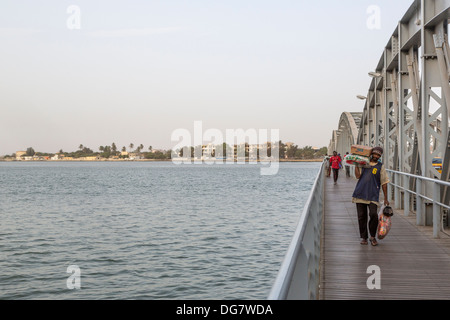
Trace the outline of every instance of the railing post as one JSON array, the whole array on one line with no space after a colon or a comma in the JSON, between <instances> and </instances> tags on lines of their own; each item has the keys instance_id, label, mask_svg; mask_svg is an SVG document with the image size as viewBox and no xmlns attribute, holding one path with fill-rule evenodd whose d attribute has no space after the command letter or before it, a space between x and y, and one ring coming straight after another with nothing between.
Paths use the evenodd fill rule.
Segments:
<instances>
[{"instance_id":1,"label":"railing post","mask_svg":"<svg viewBox=\"0 0 450 320\"><path fill-rule=\"evenodd\" d=\"M419 177L416 182L416 224L419 225L425 225L425 216L423 208L424 204L424 202L422 196L422 181Z\"/></svg>"},{"instance_id":2,"label":"railing post","mask_svg":"<svg viewBox=\"0 0 450 320\"><path fill-rule=\"evenodd\" d=\"M388 185L388 198L389 202L393 202L394 201L393 197L392 186L390 182ZM393 178L394 180L394 174L391 172L389 172L389 177L390 181L394 183Z\"/></svg>"},{"instance_id":3,"label":"railing post","mask_svg":"<svg viewBox=\"0 0 450 320\"><path fill-rule=\"evenodd\" d=\"M440 188L439 184L435 183L433 185L433 234L434 238L439 238L439 234L441 226L441 222L440 207L438 203L440 200Z\"/></svg>"},{"instance_id":4,"label":"railing post","mask_svg":"<svg viewBox=\"0 0 450 320\"><path fill-rule=\"evenodd\" d=\"M404 214L405 216L409 216L410 214L410 202L409 183L409 177L405 175L403 181L404 182L403 185L405 187L404 194Z\"/></svg>"},{"instance_id":5,"label":"railing post","mask_svg":"<svg viewBox=\"0 0 450 320\"><path fill-rule=\"evenodd\" d=\"M401 207L401 201L400 190L399 186L401 186L401 178L399 174L397 173L394 174L395 178L395 184L397 185L394 190L395 206L396 209L400 209Z\"/></svg>"}]
</instances>

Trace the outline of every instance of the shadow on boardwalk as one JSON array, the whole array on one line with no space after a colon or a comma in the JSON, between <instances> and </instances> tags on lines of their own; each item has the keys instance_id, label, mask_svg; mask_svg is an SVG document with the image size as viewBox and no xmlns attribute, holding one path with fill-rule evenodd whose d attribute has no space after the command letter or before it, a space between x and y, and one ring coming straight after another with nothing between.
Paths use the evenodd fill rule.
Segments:
<instances>
[{"instance_id":1,"label":"shadow on boardwalk","mask_svg":"<svg viewBox=\"0 0 450 320\"><path fill-rule=\"evenodd\" d=\"M355 178L348 178L341 174L337 185L333 184L333 178L325 178L325 208L324 227L322 238L320 299L330 300L345 299L343 300L357 299L361 300L396 299L408 300L413 299L450 299L450 238L443 233L440 239L432 239L432 227L419 227L415 225L415 214L405 218L402 211L394 209L395 214L392 220L392 228L386 238L380 241L377 247L360 245L356 207L351 201L351 196L356 184ZM378 266L380 270L380 289L368 289L367 282L372 273L368 273L369 266Z\"/></svg>"}]
</instances>

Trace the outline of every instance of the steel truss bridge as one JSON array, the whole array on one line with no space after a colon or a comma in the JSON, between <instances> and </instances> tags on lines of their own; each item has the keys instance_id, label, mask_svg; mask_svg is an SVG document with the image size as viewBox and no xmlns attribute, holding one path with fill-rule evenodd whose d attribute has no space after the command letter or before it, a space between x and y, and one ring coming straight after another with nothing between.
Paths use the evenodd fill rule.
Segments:
<instances>
[{"instance_id":1,"label":"steel truss bridge","mask_svg":"<svg viewBox=\"0 0 450 320\"><path fill-rule=\"evenodd\" d=\"M334 150L343 155L355 144L370 146L382 146L384 150L383 161L389 174L388 199L394 207L393 228L381 245L373 248L360 246L356 218L356 210L351 201L351 195L356 183L355 177L340 177L338 185L333 186L332 179L326 177L324 164L320 169L309 198L300 217L295 233L268 298L273 299L429 299L450 299L450 234L444 227L449 226L450 196L450 137L449 133L450 101L450 53L448 33L450 14L450 0L415 0L400 21L387 43L375 68L368 73L372 79L366 95L357 97L365 101L362 112L343 112L339 120L337 129L333 130L328 149L330 155ZM376 266L382 273L384 281L379 290L370 289L367 271ZM435 165L439 162L443 162L440 169Z\"/></svg>"},{"instance_id":2,"label":"steel truss bridge","mask_svg":"<svg viewBox=\"0 0 450 320\"><path fill-rule=\"evenodd\" d=\"M418 182L416 176L432 179L438 179L445 182L450 181L450 137L449 133L450 101L450 53L448 31L450 8L450 0L415 0L400 22L388 42L375 69L369 73L372 79L366 96L357 96L365 101L362 112L344 112L339 120L338 129L333 131L328 149L330 154L335 150L344 155L353 143L369 146L380 146L384 148L383 162L390 171L394 187L399 188L397 195L402 198L407 190L415 192ZM426 198L433 198L433 189L431 180L421 179L420 191ZM445 185L440 185L440 195L438 201L448 205L450 201L450 189ZM411 208L410 203L404 204L404 200L393 196L397 206ZM417 207L416 199L411 199Z\"/></svg>"}]
</instances>

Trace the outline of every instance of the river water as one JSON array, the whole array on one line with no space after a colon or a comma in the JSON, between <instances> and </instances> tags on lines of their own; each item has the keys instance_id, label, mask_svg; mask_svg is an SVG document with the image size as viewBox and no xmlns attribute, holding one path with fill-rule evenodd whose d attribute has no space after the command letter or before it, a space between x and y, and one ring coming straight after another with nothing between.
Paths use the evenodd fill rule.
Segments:
<instances>
[{"instance_id":1,"label":"river water","mask_svg":"<svg viewBox=\"0 0 450 320\"><path fill-rule=\"evenodd\" d=\"M223 165L176 165L169 162L0 162L0 299L221 299L266 299L276 277L321 163L281 163L277 175L265 176L260 174L260 165L241 164Z\"/></svg>"}]
</instances>

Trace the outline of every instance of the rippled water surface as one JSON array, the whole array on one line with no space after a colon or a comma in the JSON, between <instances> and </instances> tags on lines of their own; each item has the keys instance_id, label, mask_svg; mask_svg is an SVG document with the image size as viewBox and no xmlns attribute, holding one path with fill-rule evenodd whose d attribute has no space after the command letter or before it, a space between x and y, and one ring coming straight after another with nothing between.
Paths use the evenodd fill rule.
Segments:
<instances>
[{"instance_id":1,"label":"rippled water surface","mask_svg":"<svg viewBox=\"0 0 450 320\"><path fill-rule=\"evenodd\" d=\"M0 299L265 299L274 281L319 168L320 163L281 163L278 174L271 176L260 176L260 165L175 165L170 162L43 162L2 162L0 168ZM71 274L66 271L71 264L80 267L80 290L68 290L67 281Z\"/></svg>"}]
</instances>

